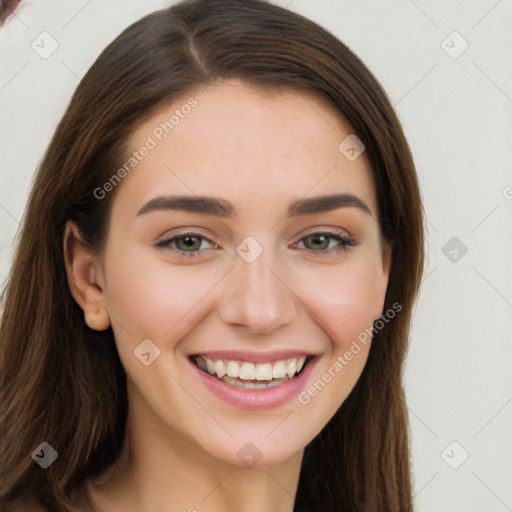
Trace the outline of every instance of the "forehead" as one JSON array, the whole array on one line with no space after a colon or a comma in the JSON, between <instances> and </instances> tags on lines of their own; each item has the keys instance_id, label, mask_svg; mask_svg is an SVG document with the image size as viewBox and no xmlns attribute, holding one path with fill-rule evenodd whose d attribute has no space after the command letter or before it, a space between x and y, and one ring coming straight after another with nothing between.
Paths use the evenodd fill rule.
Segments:
<instances>
[{"instance_id":1,"label":"forehead","mask_svg":"<svg viewBox=\"0 0 512 512\"><path fill-rule=\"evenodd\" d=\"M158 193L214 194L248 207L265 201L267 207L284 205L283 195L294 198L325 193L348 192L362 196L375 209L375 200L370 168L364 154L352 162L339 149L340 143L353 133L351 128L327 101L312 93L283 88L273 89L256 87L237 80L229 80L198 89L161 108L137 128L130 141L130 154L145 147L149 148L123 181L121 195L134 204L134 208Z\"/></svg>"}]
</instances>

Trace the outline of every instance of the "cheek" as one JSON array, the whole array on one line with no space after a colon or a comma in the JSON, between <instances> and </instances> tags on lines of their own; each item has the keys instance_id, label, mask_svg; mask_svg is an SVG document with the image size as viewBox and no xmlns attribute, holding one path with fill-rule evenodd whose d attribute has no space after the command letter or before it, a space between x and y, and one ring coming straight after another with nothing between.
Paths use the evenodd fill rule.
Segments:
<instances>
[{"instance_id":1,"label":"cheek","mask_svg":"<svg viewBox=\"0 0 512 512\"><path fill-rule=\"evenodd\" d=\"M348 261L343 265L318 267L297 277L297 282L301 283L301 297L307 298L307 306L316 323L324 330L329 339L325 345L325 353L319 362L310 386L299 395L299 402L310 415L315 417L322 426L330 420L353 389L360 376L366 362L371 344L371 335L374 317L373 305L379 293L379 287L375 284L378 266L373 265L370 259L361 258Z\"/></svg>"},{"instance_id":2,"label":"cheek","mask_svg":"<svg viewBox=\"0 0 512 512\"><path fill-rule=\"evenodd\" d=\"M318 265L301 268L294 280L298 295L303 301L330 338L333 344L333 351L345 350L345 346L358 336L364 329L372 327L381 299L381 276L378 259L369 253L358 258L353 258L339 265Z\"/></svg>"},{"instance_id":3,"label":"cheek","mask_svg":"<svg viewBox=\"0 0 512 512\"><path fill-rule=\"evenodd\" d=\"M169 340L169 334L172 330L172 339L179 339L179 335L185 330L189 319L194 316L194 311L209 292L222 278L223 272L199 266L174 265L164 261L151 260L139 250L132 253L126 253L111 262L106 271L109 277L107 291L107 307L112 316L116 339L125 340L131 338L130 345L140 343L141 339L149 338L159 345L165 339Z\"/></svg>"}]
</instances>

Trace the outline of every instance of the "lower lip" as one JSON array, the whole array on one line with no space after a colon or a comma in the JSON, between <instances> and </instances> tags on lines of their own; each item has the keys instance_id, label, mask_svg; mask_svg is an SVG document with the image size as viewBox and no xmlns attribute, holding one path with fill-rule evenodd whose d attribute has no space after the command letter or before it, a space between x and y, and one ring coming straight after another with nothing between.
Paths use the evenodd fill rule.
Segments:
<instances>
[{"instance_id":1,"label":"lower lip","mask_svg":"<svg viewBox=\"0 0 512 512\"><path fill-rule=\"evenodd\" d=\"M313 357L300 374L296 377L283 383L273 387L265 389L247 389L229 384L209 374L202 370L192 361L189 362L199 374L206 389L225 401L239 408L254 410L275 408L297 397L304 388L316 362L317 358Z\"/></svg>"}]
</instances>

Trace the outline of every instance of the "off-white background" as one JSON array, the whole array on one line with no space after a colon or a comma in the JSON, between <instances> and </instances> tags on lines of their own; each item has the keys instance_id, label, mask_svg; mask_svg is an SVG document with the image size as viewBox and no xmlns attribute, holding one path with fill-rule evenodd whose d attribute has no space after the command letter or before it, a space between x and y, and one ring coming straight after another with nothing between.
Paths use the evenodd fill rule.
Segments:
<instances>
[{"instance_id":1,"label":"off-white background","mask_svg":"<svg viewBox=\"0 0 512 512\"><path fill-rule=\"evenodd\" d=\"M429 227L428 264L415 317L405 377L413 442L415 497L418 512L512 512L512 257L512 0L433 1L413 0L275 0L279 5L286 6L322 24L350 46L367 64L383 84L397 110L413 150L421 181ZM167 6L170 1L108 0L27 1L0 31L0 281L4 280L9 270L12 243L23 213L31 178L77 84L102 49L125 27L148 12ZM43 30L58 42L58 49L45 60L31 48L31 43L40 44ZM458 57L466 42L470 47Z\"/></svg>"}]
</instances>

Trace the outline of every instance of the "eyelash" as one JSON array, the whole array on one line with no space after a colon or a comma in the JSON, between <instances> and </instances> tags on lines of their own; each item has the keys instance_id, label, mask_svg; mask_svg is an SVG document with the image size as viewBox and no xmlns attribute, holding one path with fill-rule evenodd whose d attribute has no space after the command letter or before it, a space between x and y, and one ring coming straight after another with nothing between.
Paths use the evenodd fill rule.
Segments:
<instances>
[{"instance_id":1,"label":"eyelash","mask_svg":"<svg viewBox=\"0 0 512 512\"><path fill-rule=\"evenodd\" d=\"M325 236L337 240L340 244L331 249L317 250L306 248L305 250L316 255L336 253L340 253L348 250L353 247L357 246L358 244L354 239L329 231L321 231L317 232L313 232L302 238L292 246L294 247L305 239L315 236ZM194 232L186 232L173 237L159 241L154 245L158 248L163 249L169 248L172 243L187 237L194 237L205 240L218 247L218 245L202 235ZM185 257L194 257L205 250L185 251L175 248L172 250L177 250Z\"/></svg>"}]
</instances>

